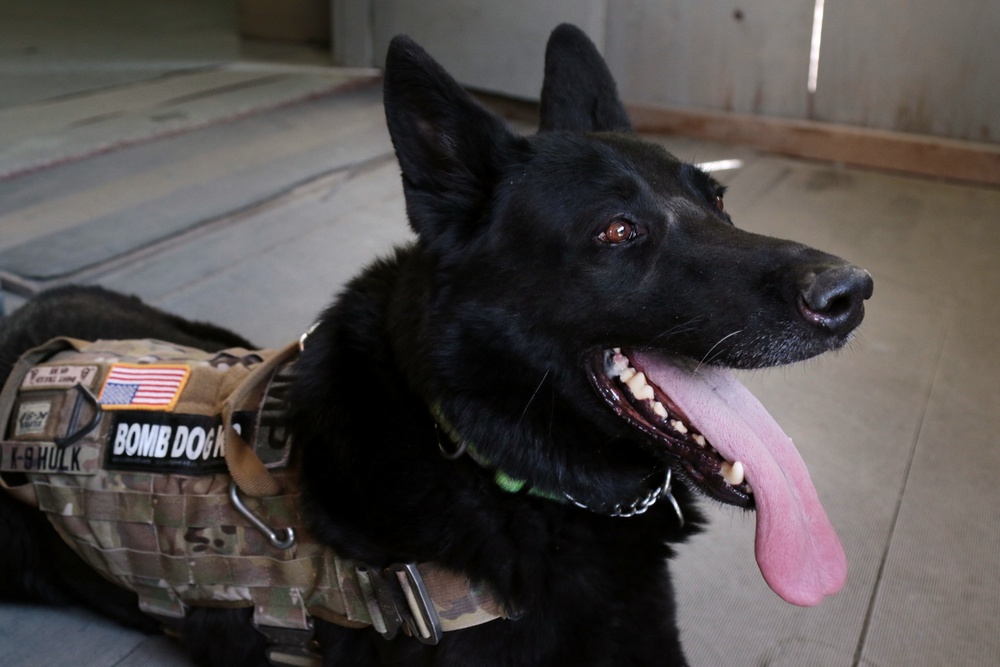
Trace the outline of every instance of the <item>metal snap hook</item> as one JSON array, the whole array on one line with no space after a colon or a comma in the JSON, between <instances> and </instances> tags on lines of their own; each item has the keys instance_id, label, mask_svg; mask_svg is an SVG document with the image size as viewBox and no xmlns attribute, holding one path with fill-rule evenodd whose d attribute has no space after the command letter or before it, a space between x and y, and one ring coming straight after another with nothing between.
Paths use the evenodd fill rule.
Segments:
<instances>
[{"instance_id":1,"label":"metal snap hook","mask_svg":"<svg viewBox=\"0 0 1000 667\"><path fill-rule=\"evenodd\" d=\"M316 330L320 323L319 321L315 321L300 337L298 343L299 351L302 352L305 350L305 344L309 336Z\"/></svg>"},{"instance_id":2,"label":"metal snap hook","mask_svg":"<svg viewBox=\"0 0 1000 667\"><path fill-rule=\"evenodd\" d=\"M293 527L278 529L286 535L280 538L278 533L252 512L240 499L236 482L232 480L229 487L229 497L233 505L239 513L247 519L250 523L267 537L271 545L278 549L285 550L291 548L297 542Z\"/></svg>"},{"instance_id":3,"label":"metal snap hook","mask_svg":"<svg viewBox=\"0 0 1000 667\"><path fill-rule=\"evenodd\" d=\"M672 469L668 467L667 470L666 480L661 491L661 495L666 497L672 506L679 520L679 527L683 527L685 523L683 514L678 502L671 492L672 473Z\"/></svg>"}]
</instances>

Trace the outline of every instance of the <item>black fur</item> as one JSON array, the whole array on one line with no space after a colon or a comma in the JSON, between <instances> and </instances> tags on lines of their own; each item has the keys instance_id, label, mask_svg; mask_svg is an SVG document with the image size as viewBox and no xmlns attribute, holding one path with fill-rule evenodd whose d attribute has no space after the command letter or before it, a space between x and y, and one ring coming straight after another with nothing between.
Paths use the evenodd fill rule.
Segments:
<instances>
[{"instance_id":1,"label":"black fur","mask_svg":"<svg viewBox=\"0 0 1000 667\"><path fill-rule=\"evenodd\" d=\"M290 426L304 458L306 505L315 534L349 556L379 567L402 561L435 561L487 583L519 617L448 634L433 648L404 637L387 643L373 632L318 624L327 664L476 665L683 665L667 559L700 522L687 484L673 487L688 521L683 529L666 501L633 518L612 518L565 503L500 489L492 475L467 457L452 462L438 454L442 437L434 409L492 463L531 486L603 506L641 495L675 462L607 408L588 380L587 362L594 351L616 346L654 348L722 366L759 367L795 361L841 346L861 318L861 303L870 293L870 280L838 258L795 244L739 231L721 208L722 188L708 175L633 135L606 65L582 32L560 25L549 43L539 134L523 138L471 99L421 48L403 36L392 41L386 62L385 97L387 120L402 171L408 218L419 239L356 277L321 318L298 363L300 378L291 396ZM195 325L98 288L73 288L43 295L0 324L0 377L23 350L56 334L83 337L156 337L213 349L246 341L207 325ZM1 595L8 599L115 601L101 610L140 627L148 626L134 611L134 599L95 577L68 573L60 564L74 557L53 542L44 520L0 496ZM263 665L263 644L241 611L200 610L187 619L184 642L203 665ZM622 243L608 243L608 227L625 222L629 233Z\"/></svg>"}]
</instances>

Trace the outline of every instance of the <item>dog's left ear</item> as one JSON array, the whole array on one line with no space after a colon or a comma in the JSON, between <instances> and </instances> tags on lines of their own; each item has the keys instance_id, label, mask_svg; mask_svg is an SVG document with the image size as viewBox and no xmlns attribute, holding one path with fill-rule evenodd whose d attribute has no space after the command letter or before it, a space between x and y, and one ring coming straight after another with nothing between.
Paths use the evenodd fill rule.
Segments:
<instances>
[{"instance_id":1,"label":"dog's left ear","mask_svg":"<svg viewBox=\"0 0 1000 667\"><path fill-rule=\"evenodd\" d=\"M391 41L386 58L384 88L384 103L388 128L401 169L410 225L428 247L442 246L467 238L476 232L501 172L526 146L525 141L514 133L503 120L481 106L423 49L409 38L401 35Z\"/></svg>"},{"instance_id":2,"label":"dog's left ear","mask_svg":"<svg viewBox=\"0 0 1000 667\"><path fill-rule=\"evenodd\" d=\"M570 24L561 24L551 34L546 48L544 81L541 94L540 131L561 130L581 132L604 131L631 131L632 127L624 107L618 95L615 82L605 61L584 31Z\"/></svg>"}]
</instances>

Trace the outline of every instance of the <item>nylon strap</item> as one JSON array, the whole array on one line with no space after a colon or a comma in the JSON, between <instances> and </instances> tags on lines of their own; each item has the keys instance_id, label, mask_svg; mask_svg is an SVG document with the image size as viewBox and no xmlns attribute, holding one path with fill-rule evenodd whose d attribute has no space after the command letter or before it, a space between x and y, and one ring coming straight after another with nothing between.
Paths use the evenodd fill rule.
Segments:
<instances>
[{"instance_id":1,"label":"nylon strap","mask_svg":"<svg viewBox=\"0 0 1000 667\"><path fill-rule=\"evenodd\" d=\"M236 431L233 425L233 413L248 406L278 368L297 354L299 349L297 341L282 349L274 355L255 367L235 391L224 402L222 410L225 438L225 459L231 476L241 491L247 496L260 497L277 495L280 491L280 486L258 457L251 446Z\"/></svg>"}]
</instances>

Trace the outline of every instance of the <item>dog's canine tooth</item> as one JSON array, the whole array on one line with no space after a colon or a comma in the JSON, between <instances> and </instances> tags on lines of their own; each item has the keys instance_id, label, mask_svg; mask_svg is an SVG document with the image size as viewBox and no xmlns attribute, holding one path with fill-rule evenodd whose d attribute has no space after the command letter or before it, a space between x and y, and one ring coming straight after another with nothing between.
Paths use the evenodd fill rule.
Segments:
<instances>
[{"instance_id":1,"label":"dog's canine tooth","mask_svg":"<svg viewBox=\"0 0 1000 667\"><path fill-rule=\"evenodd\" d=\"M641 400L652 400L655 396L653 388L647 382L644 373L637 372L628 379L626 383L635 398Z\"/></svg>"},{"instance_id":2,"label":"dog's canine tooth","mask_svg":"<svg viewBox=\"0 0 1000 667\"><path fill-rule=\"evenodd\" d=\"M670 416L668 412L661 402L653 400L652 404L652 408L655 414L664 419L666 419Z\"/></svg>"},{"instance_id":3,"label":"dog's canine tooth","mask_svg":"<svg viewBox=\"0 0 1000 667\"><path fill-rule=\"evenodd\" d=\"M627 357L619 353L613 354L611 366L613 374L620 374L625 369L630 367Z\"/></svg>"},{"instance_id":4,"label":"dog's canine tooth","mask_svg":"<svg viewBox=\"0 0 1000 667\"><path fill-rule=\"evenodd\" d=\"M731 463L727 461L721 465L721 473L726 482L732 486L737 486L743 482L745 477L743 464L738 461Z\"/></svg>"}]
</instances>

